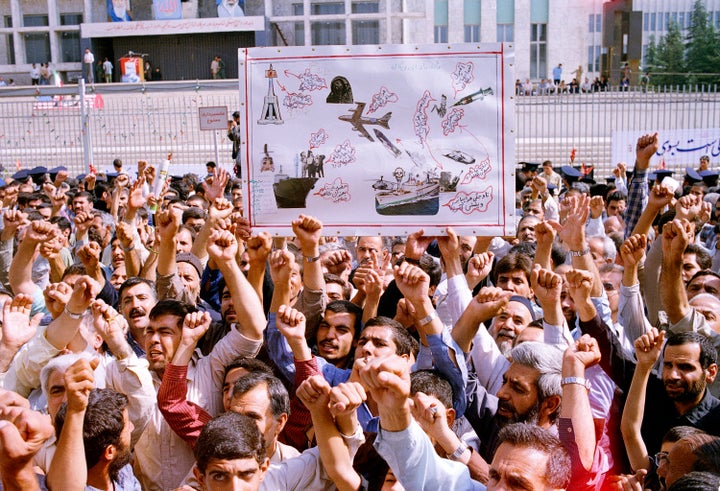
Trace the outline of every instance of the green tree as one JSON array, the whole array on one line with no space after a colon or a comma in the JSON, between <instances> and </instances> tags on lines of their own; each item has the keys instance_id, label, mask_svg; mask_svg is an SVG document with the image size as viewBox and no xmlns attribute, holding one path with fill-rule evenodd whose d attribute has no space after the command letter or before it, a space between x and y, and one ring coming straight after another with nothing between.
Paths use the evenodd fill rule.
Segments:
<instances>
[{"instance_id":1,"label":"green tree","mask_svg":"<svg viewBox=\"0 0 720 491\"><path fill-rule=\"evenodd\" d=\"M709 84L718 83L720 79L715 73L719 71L720 51L718 44L720 40L717 32L711 22L704 3L700 0L696 0L691 15L691 24L688 31L685 56L687 69L689 73L688 82L692 84Z\"/></svg>"},{"instance_id":2,"label":"green tree","mask_svg":"<svg viewBox=\"0 0 720 491\"><path fill-rule=\"evenodd\" d=\"M653 76L651 78L653 84L662 86L679 85L684 85L687 81L685 61L685 48L680 30L677 22L671 21L668 26L667 34L661 38L657 45L654 54Z\"/></svg>"}]
</instances>

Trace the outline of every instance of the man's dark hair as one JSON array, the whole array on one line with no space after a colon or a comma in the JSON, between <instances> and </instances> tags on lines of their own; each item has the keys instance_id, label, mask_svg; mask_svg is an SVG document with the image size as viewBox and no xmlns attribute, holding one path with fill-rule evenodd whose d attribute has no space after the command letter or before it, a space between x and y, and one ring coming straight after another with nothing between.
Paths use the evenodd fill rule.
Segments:
<instances>
[{"instance_id":1,"label":"man's dark hair","mask_svg":"<svg viewBox=\"0 0 720 491\"><path fill-rule=\"evenodd\" d=\"M149 314L149 319L154 320L161 316L168 315L179 317L178 326L182 326L185 316L189 313L197 312L196 308L188 304L177 300L169 299L165 299L158 302L152 309Z\"/></svg>"},{"instance_id":2,"label":"man's dark hair","mask_svg":"<svg viewBox=\"0 0 720 491\"><path fill-rule=\"evenodd\" d=\"M693 450L693 455L697 458L693 466L693 470L697 471L710 472L717 475L720 475L720 438L715 437L710 441Z\"/></svg>"},{"instance_id":3,"label":"man's dark hair","mask_svg":"<svg viewBox=\"0 0 720 491\"><path fill-rule=\"evenodd\" d=\"M368 320L365 324L363 330L369 327L377 326L386 327L391 331L391 337L397 348L396 353L398 355L408 355L412 354L417 356L417 352L416 349L419 349L417 342L408 332L402 324L395 320L388 317L381 316L377 316Z\"/></svg>"},{"instance_id":4,"label":"man's dark hair","mask_svg":"<svg viewBox=\"0 0 720 491\"><path fill-rule=\"evenodd\" d=\"M684 332L674 333L669 336L663 349L663 357L668 346L679 346L689 344L699 344L701 351L699 361L703 369L707 369L711 364L717 364L717 351L707 337L696 332L688 331L690 332Z\"/></svg>"},{"instance_id":5,"label":"man's dark hair","mask_svg":"<svg viewBox=\"0 0 720 491\"><path fill-rule=\"evenodd\" d=\"M182 218L182 224L186 224L187 220L192 219L205 219L206 215L205 211L201 208L197 207L190 207L183 211Z\"/></svg>"},{"instance_id":6,"label":"man's dark hair","mask_svg":"<svg viewBox=\"0 0 720 491\"><path fill-rule=\"evenodd\" d=\"M235 383L232 394L232 398L240 397L255 388L265 383L271 405L271 410L273 417L278 418L284 413L290 415L290 401L288 391L280 380L276 377L260 371L256 371L239 378Z\"/></svg>"},{"instance_id":7,"label":"man's dark hair","mask_svg":"<svg viewBox=\"0 0 720 491\"><path fill-rule=\"evenodd\" d=\"M76 263L66 268L62 276L63 281L67 276L74 275L86 275L87 273L85 266L81 263Z\"/></svg>"},{"instance_id":8,"label":"man's dark hair","mask_svg":"<svg viewBox=\"0 0 720 491\"><path fill-rule=\"evenodd\" d=\"M535 449L548 455L548 460L545 472L545 480L552 488L567 489L571 476L571 461L570 457L559 439L546 430L530 423L516 423L505 426L499 433L499 444L505 443L517 447Z\"/></svg>"},{"instance_id":9,"label":"man's dark hair","mask_svg":"<svg viewBox=\"0 0 720 491\"><path fill-rule=\"evenodd\" d=\"M554 241L551 248L551 261L555 267L559 266L566 263L567 258L567 252L565 248L559 244Z\"/></svg>"},{"instance_id":10,"label":"man's dark hair","mask_svg":"<svg viewBox=\"0 0 720 491\"><path fill-rule=\"evenodd\" d=\"M353 335L353 339L358 340L362 326L362 309L352 302L345 300L336 300L327 304L325 311L329 311L337 314L340 313L348 313L354 315L354 323L353 327L354 331Z\"/></svg>"},{"instance_id":11,"label":"man's dark hair","mask_svg":"<svg viewBox=\"0 0 720 491\"><path fill-rule=\"evenodd\" d=\"M85 458L88 470L96 465L100 460L107 446L112 445L118 447L120 443L120 438L125 425L123 411L127 408L128 400L127 395L108 389L94 389L89 393L88 404L84 418L83 431L83 438L85 450ZM59 440L65 419L67 408L67 403L63 403L55 418L56 435Z\"/></svg>"},{"instance_id":12,"label":"man's dark hair","mask_svg":"<svg viewBox=\"0 0 720 491\"><path fill-rule=\"evenodd\" d=\"M225 375L232 370L238 368L243 368L250 372L262 372L269 375L273 375L272 369L265 363L255 358L240 356L231 361L225 368Z\"/></svg>"},{"instance_id":13,"label":"man's dark hair","mask_svg":"<svg viewBox=\"0 0 720 491\"><path fill-rule=\"evenodd\" d=\"M178 227L177 236L181 231L185 230L191 235L191 239L193 243L195 242L197 234L195 230L192 228L184 224L183 224Z\"/></svg>"},{"instance_id":14,"label":"man's dark hair","mask_svg":"<svg viewBox=\"0 0 720 491\"><path fill-rule=\"evenodd\" d=\"M90 193L86 191L82 191L74 195L72 199L74 200L78 198L84 198L88 200L88 201L92 203L93 201L93 197Z\"/></svg>"},{"instance_id":15,"label":"man's dark hair","mask_svg":"<svg viewBox=\"0 0 720 491\"><path fill-rule=\"evenodd\" d=\"M615 191L607 195L607 204L609 204L613 201L626 201L627 203L627 196L623 193L619 191Z\"/></svg>"},{"instance_id":16,"label":"man's dark hair","mask_svg":"<svg viewBox=\"0 0 720 491\"><path fill-rule=\"evenodd\" d=\"M152 293L157 299L156 287L155 283L151 280L136 276L128 278L125 282L123 282L119 289L118 294L119 301L121 301L123 296L124 291L135 286L139 284L144 284L148 286Z\"/></svg>"},{"instance_id":17,"label":"man's dark hair","mask_svg":"<svg viewBox=\"0 0 720 491\"><path fill-rule=\"evenodd\" d=\"M200 472L204 475L210 460L231 460L253 458L261 465L266 457L264 440L255 421L250 417L229 411L209 421L202 430L193 450L197 466Z\"/></svg>"},{"instance_id":18,"label":"man's dark hair","mask_svg":"<svg viewBox=\"0 0 720 491\"><path fill-rule=\"evenodd\" d=\"M450 382L441 374L435 370L419 370L411 373L411 384L410 393L414 396L418 391L435 397L443 404L445 408L453 408L453 391Z\"/></svg>"},{"instance_id":19,"label":"man's dark hair","mask_svg":"<svg viewBox=\"0 0 720 491\"><path fill-rule=\"evenodd\" d=\"M530 275L532 268L532 258L526 254L510 252L497 262L497 263L492 272L492 280L494 284L497 284L497 280L500 274L509 273L513 271L521 270L525 275L529 285L530 281Z\"/></svg>"},{"instance_id":20,"label":"man's dark hair","mask_svg":"<svg viewBox=\"0 0 720 491\"><path fill-rule=\"evenodd\" d=\"M671 484L667 489L667 491L718 491L720 488L720 476L715 473L709 472L704 472L694 471L684 475Z\"/></svg>"},{"instance_id":21,"label":"man's dark hair","mask_svg":"<svg viewBox=\"0 0 720 491\"><path fill-rule=\"evenodd\" d=\"M419 266L429 277L429 286L437 286L440 282L442 275L442 270L439 263L434 260L433 256L428 253L423 253L419 261Z\"/></svg>"},{"instance_id":22,"label":"man's dark hair","mask_svg":"<svg viewBox=\"0 0 720 491\"><path fill-rule=\"evenodd\" d=\"M705 248L697 244L688 244L684 250L683 254L696 254L696 260L701 269L710 269L712 266L712 258Z\"/></svg>"},{"instance_id":23,"label":"man's dark hair","mask_svg":"<svg viewBox=\"0 0 720 491\"><path fill-rule=\"evenodd\" d=\"M72 225L68 219L62 216L55 216L50 219L50 223L52 224L56 224L61 231L67 230L72 228Z\"/></svg>"},{"instance_id":24,"label":"man's dark hair","mask_svg":"<svg viewBox=\"0 0 720 491\"><path fill-rule=\"evenodd\" d=\"M684 425L678 425L680 426L675 426L666 432L662 439L662 443L674 443L687 436L700 433L705 433L704 431L699 429L695 427Z\"/></svg>"},{"instance_id":25,"label":"man's dark hair","mask_svg":"<svg viewBox=\"0 0 720 491\"><path fill-rule=\"evenodd\" d=\"M703 276L712 276L716 278L720 279L720 274L710 269L703 269L698 271L689 279L686 286L688 286L697 278L699 278Z\"/></svg>"},{"instance_id":26,"label":"man's dark hair","mask_svg":"<svg viewBox=\"0 0 720 491\"><path fill-rule=\"evenodd\" d=\"M324 276L325 283L332 283L340 285L342 288L343 299L349 301L350 297L352 293L352 288L349 282L348 282L339 276L331 273L325 273Z\"/></svg>"}]
</instances>

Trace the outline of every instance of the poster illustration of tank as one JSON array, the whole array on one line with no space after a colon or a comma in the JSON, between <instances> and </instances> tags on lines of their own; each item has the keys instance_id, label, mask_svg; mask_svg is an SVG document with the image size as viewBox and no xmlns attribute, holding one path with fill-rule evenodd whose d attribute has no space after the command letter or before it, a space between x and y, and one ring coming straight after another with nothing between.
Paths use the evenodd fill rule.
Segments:
<instances>
[{"instance_id":1,"label":"poster illustration of tank","mask_svg":"<svg viewBox=\"0 0 720 491\"><path fill-rule=\"evenodd\" d=\"M245 181L245 209L252 227L278 235L291 235L290 224L301 213L315 216L322 220L327 235L401 235L423 228L426 234L441 235L449 225L462 234L491 235L514 235L514 164L513 53L511 44L340 46L239 49L241 107L244 111L245 136L242 150Z\"/></svg>"}]
</instances>

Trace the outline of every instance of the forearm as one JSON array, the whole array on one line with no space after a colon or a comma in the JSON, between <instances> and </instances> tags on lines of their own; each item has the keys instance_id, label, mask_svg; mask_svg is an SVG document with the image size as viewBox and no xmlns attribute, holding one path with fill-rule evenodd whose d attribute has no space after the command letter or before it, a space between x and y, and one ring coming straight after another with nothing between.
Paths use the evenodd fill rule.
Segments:
<instances>
[{"instance_id":1,"label":"forearm","mask_svg":"<svg viewBox=\"0 0 720 491\"><path fill-rule=\"evenodd\" d=\"M378 409L380 420L380 425L383 430L394 432L403 431L409 427L413 419L410 410L409 403L409 399L406 399L402 405L386 406L378 403Z\"/></svg>"},{"instance_id":2,"label":"forearm","mask_svg":"<svg viewBox=\"0 0 720 491\"><path fill-rule=\"evenodd\" d=\"M593 275L593 285L590 294L591 297L600 297L603 291L602 282L596 265L590 253L589 252L580 256L572 256L572 265L574 269L588 271ZM570 249L573 250L587 250L588 246L586 241L583 240L581 249Z\"/></svg>"},{"instance_id":3,"label":"forearm","mask_svg":"<svg viewBox=\"0 0 720 491\"><path fill-rule=\"evenodd\" d=\"M562 386L562 401L560 417L571 419L574 432L574 436L581 462L585 470L591 470L596 444L594 423L588 396L589 391L584 385L573 383L567 383ZM562 375L564 379L570 377L585 378L585 367L580 363L569 363L565 361L563 365Z\"/></svg>"},{"instance_id":4,"label":"forearm","mask_svg":"<svg viewBox=\"0 0 720 491\"><path fill-rule=\"evenodd\" d=\"M263 287L265 276L267 261L257 262L251 261L247 277L248 281L262 303L264 299L263 294Z\"/></svg>"},{"instance_id":5,"label":"forearm","mask_svg":"<svg viewBox=\"0 0 720 491\"><path fill-rule=\"evenodd\" d=\"M137 250L134 246L128 250L124 250L125 254L124 264L125 262L126 273L128 278L132 277L139 276L141 271L142 263Z\"/></svg>"},{"instance_id":6,"label":"forearm","mask_svg":"<svg viewBox=\"0 0 720 491\"><path fill-rule=\"evenodd\" d=\"M301 252L303 256L303 283L307 289L314 290L325 290L325 285L324 277L320 260L315 259L316 258L320 257L319 246L316 242L311 244L301 244ZM309 261L307 258L314 259L313 261Z\"/></svg>"},{"instance_id":7,"label":"forearm","mask_svg":"<svg viewBox=\"0 0 720 491\"><path fill-rule=\"evenodd\" d=\"M380 295L370 294L372 295L366 296L366 300L363 309L362 321L363 325L370 319L377 316L378 309L380 301Z\"/></svg>"},{"instance_id":8,"label":"forearm","mask_svg":"<svg viewBox=\"0 0 720 491\"><path fill-rule=\"evenodd\" d=\"M648 235L652 229L652 225L656 217L660 210L654 207L648 206L643 210L640 216L632 231L631 235L639 234L643 234Z\"/></svg>"},{"instance_id":9,"label":"forearm","mask_svg":"<svg viewBox=\"0 0 720 491\"><path fill-rule=\"evenodd\" d=\"M158 408L172 430L186 442L193 447L203 427L211 419L211 415L201 407L187 400L186 396L187 390L187 366L180 366L173 363L167 365L157 396Z\"/></svg>"},{"instance_id":10,"label":"forearm","mask_svg":"<svg viewBox=\"0 0 720 491\"><path fill-rule=\"evenodd\" d=\"M176 258L176 247L173 238L163 238L157 249L158 253L157 266L156 270L158 275L167 275L175 273L177 271Z\"/></svg>"},{"instance_id":11,"label":"forearm","mask_svg":"<svg viewBox=\"0 0 720 491\"><path fill-rule=\"evenodd\" d=\"M263 336L266 320L262 304L240 269L237 263L233 262L220 264L220 269L225 279L230 292L234 307L240 320L240 330L243 335L250 339L257 340L261 340Z\"/></svg>"},{"instance_id":12,"label":"forearm","mask_svg":"<svg viewBox=\"0 0 720 491\"><path fill-rule=\"evenodd\" d=\"M622 285L627 287L631 287L639 283L638 276L638 264L636 263L634 264L625 264L623 272L622 281Z\"/></svg>"},{"instance_id":13,"label":"forearm","mask_svg":"<svg viewBox=\"0 0 720 491\"><path fill-rule=\"evenodd\" d=\"M552 270L552 264L551 255L552 247L547 247L544 245L542 246L538 245L534 259L534 264L539 264L543 269Z\"/></svg>"},{"instance_id":14,"label":"forearm","mask_svg":"<svg viewBox=\"0 0 720 491\"><path fill-rule=\"evenodd\" d=\"M148 280L155 281L157 277L157 273L158 255L156 251L151 250L148 258L143 265L140 272L141 277Z\"/></svg>"},{"instance_id":15,"label":"forearm","mask_svg":"<svg viewBox=\"0 0 720 491\"><path fill-rule=\"evenodd\" d=\"M85 461L85 452L83 438L83 427L85 411L76 411L68 410L61 434L58 440L56 450L50 468L46 477L48 488L52 490L73 490L84 491L87 480L87 467Z\"/></svg>"},{"instance_id":16,"label":"forearm","mask_svg":"<svg viewBox=\"0 0 720 491\"><path fill-rule=\"evenodd\" d=\"M283 281L279 281L274 284L273 294L270 307L269 312L274 312L276 313L281 305L290 305L290 287L288 282Z\"/></svg>"},{"instance_id":17,"label":"forearm","mask_svg":"<svg viewBox=\"0 0 720 491\"><path fill-rule=\"evenodd\" d=\"M465 310L455 325L452 331L452 337L464 353L468 353L471 348L473 339L477 333L480 325L484 320L479 317L473 304L473 299Z\"/></svg>"},{"instance_id":18,"label":"forearm","mask_svg":"<svg viewBox=\"0 0 720 491\"><path fill-rule=\"evenodd\" d=\"M644 415L644 409L646 398L646 389L652 367L648 367L638 364L635 371L628 391L624 408L621 420L621 430L625 447L631 467L635 471L649 467L649 459L648 452L641 435L641 428Z\"/></svg>"},{"instance_id":19,"label":"forearm","mask_svg":"<svg viewBox=\"0 0 720 491\"><path fill-rule=\"evenodd\" d=\"M688 301L686 292L683 284L680 270L682 261L680 259L664 258L662 268L660 274L660 286L659 291L663 307L666 312L671 323L676 323L682 319L687 313L690 307Z\"/></svg>"},{"instance_id":20,"label":"forearm","mask_svg":"<svg viewBox=\"0 0 720 491\"><path fill-rule=\"evenodd\" d=\"M51 283L57 283L61 281L66 268L65 264L60 254L56 254L49 258L48 261L50 268L49 275Z\"/></svg>"},{"instance_id":21,"label":"forearm","mask_svg":"<svg viewBox=\"0 0 720 491\"><path fill-rule=\"evenodd\" d=\"M32 296L35 286L32 280L32 270L33 258L36 248L36 244L31 244L26 241L22 241L19 246L17 252L11 261L8 273L8 279L14 294L24 293Z\"/></svg>"},{"instance_id":22,"label":"forearm","mask_svg":"<svg viewBox=\"0 0 720 491\"><path fill-rule=\"evenodd\" d=\"M21 347L8 346L4 343L0 342L0 373L6 373L10 367L15 356Z\"/></svg>"},{"instance_id":23,"label":"forearm","mask_svg":"<svg viewBox=\"0 0 720 491\"><path fill-rule=\"evenodd\" d=\"M31 462L28 462L25 466L19 469L5 470L7 469L0 469L0 479L2 483L2 489L6 491L35 491L39 490L38 480ZM68 490L76 489L79 491L84 490L84 484L82 488L77 487L73 488L64 486L52 487L46 482L47 488L53 491L56 489Z\"/></svg>"},{"instance_id":24,"label":"forearm","mask_svg":"<svg viewBox=\"0 0 720 491\"><path fill-rule=\"evenodd\" d=\"M207 245L211 236L214 225L210 219L208 219L203 226L196 236L195 240L194 240L191 252L201 259L208 255L207 250Z\"/></svg>"},{"instance_id":25,"label":"forearm","mask_svg":"<svg viewBox=\"0 0 720 491\"><path fill-rule=\"evenodd\" d=\"M345 490L356 491L362 484L360 476L353 468L352 462L347 447L334 422L332 416L327 408L311 412L318 449L322 463L329 477L339 490Z\"/></svg>"},{"instance_id":26,"label":"forearm","mask_svg":"<svg viewBox=\"0 0 720 491\"><path fill-rule=\"evenodd\" d=\"M288 339L288 343L290 346L293 354L294 362L306 362L312 359L312 354L307 342L304 337L302 338L296 338Z\"/></svg>"},{"instance_id":27,"label":"forearm","mask_svg":"<svg viewBox=\"0 0 720 491\"><path fill-rule=\"evenodd\" d=\"M82 318L78 319L71 318L65 310L64 312L50 323L46 331L46 339L56 349L61 350L66 348L76 335L82 322ZM80 314L80 312L73 312L73 314Z\"/></svg>"}]
</instances>

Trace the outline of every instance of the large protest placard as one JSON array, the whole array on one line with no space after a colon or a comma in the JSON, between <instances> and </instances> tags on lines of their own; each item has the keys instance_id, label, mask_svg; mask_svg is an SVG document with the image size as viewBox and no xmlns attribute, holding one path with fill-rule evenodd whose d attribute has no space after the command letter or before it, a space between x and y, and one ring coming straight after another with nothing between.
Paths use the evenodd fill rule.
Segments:
<instances>
[{"instance_id":1,"label":"large protest placard","mask_svg":"<svg viewBox=\"0 0 720 491\"><path fill-rule=\"evenodd\" d=\"M248 48L239 50L241 104L245 107L244 182L245 213L254 229L268 231L274 235L291 235L290 224L301 213L321 218L326 235L404 235L423 228L428 235L440 235L449 225L462 234L489 235L514 235L514 95L513 52L508 44L468 45L434 45L422 46L400 45L333 47Z\"/></svg>"},{"instance_id":2,"label":"large protest placard","mask_svg":"<svg viewBox=\"0 0 720 491\"><path fill-rule=\"evenodd\" d=\"M716 167L720 156L720 128L697 128L695 129L671 129L658 131L659 147L653 160L653 167L665 168L680 172L681 177L685 167L698 168L700 157L706 155L710 157L712 169ZM643 131L612 131L612 163L625 162L631 167L635 159L635 149L637 138L646 132Z\"/></svg>"}]
</instances>

